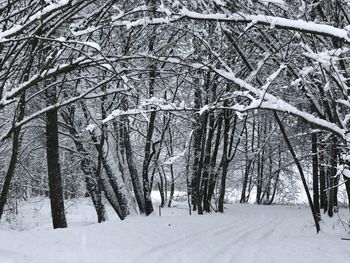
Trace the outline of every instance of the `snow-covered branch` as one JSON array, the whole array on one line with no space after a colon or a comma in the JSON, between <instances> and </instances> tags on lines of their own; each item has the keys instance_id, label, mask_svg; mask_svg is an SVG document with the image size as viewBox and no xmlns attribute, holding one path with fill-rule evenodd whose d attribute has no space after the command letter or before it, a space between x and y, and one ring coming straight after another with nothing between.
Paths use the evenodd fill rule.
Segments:
<instances>
[{"instance_id":1,"label":"snow-covered branch","mask_svg":"<svg viewBox=\"0 0 350 263\"><path fill-rule=\"evenodd\" d=\"M209 21L231 23L239 23L255 25L263 25L275 28L295 31L317 35L320 35L343 40L348 43L350 43L350 34L349 27L342 28L338 28L328 25L302 20L297 20L274 16L262 15L253 15L241 13L224 14L220 13L210 14L205 14L188 10L184 7L179 13L169 13L165 16L156 18L146 16L135 20L124 20L119 18L114 21L114 26L125 26L128 28L151 25L157 25L174 23L184 19L203 21Z\"/></svg>"}]
</instances>

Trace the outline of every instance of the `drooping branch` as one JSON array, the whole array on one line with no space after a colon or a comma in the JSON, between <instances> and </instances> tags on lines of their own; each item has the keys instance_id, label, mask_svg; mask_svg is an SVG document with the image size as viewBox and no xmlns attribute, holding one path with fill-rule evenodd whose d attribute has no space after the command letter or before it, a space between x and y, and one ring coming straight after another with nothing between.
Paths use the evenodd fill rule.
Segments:
<instances>
[{"instance_id":1,"label":"drooping branch","mask_svg":"<svg viewBox=\"0 0 350 263\"><path fill-rule=\"evenodd\" d=\"M307 196L308 202L310 206L315 224L316 229L317 233L320 231L320 227L318 217L315 211L314 205L309 191L304 173L302 167L290 142L287 134L286 133L284 126L281 121L277 113L275 112L274 111L274 116L277 123L280 129L284 139L291 154L299 172L304 189Z\"/></svg>"}]
</instances>

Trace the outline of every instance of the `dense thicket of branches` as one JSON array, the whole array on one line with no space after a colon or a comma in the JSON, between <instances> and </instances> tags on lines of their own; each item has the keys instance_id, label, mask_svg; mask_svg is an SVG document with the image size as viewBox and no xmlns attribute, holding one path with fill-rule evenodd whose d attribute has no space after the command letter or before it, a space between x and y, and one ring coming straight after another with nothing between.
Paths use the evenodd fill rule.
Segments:
<instances>
[{"instance_id":1,"label":"dense thicket of branches","mask_svg":"<svg viewBox=\"0 0 350 263\"><path fill-rule=\"evenodd\" d=\"M75 198L86 193L91 197L100 222L106 220L104 198L108 201L120 218L124 219L133 209L148 216L153 211L151 189L160 189L162 204L170 206L176 189L187 192L191 208L201 214L214 210L224 212L225 197L231 192L243 203L251 201L261 204L295 201L300 184L306 192L316 222L321 218L320 208L332 216L338 205L338 185L344 184L349 204L350 188L348 167L350 87L349 50L350 37L349 22L350 1L344 0L326 1L302 0L295 1L243 0L238 1L180 0L116 1L74 0L20 1L0 1L0 187L0 218L6 208L11 209L11 199L48 195L51 199L54 227L66 227L63 198Z\"/></svg>"}]
</instances>

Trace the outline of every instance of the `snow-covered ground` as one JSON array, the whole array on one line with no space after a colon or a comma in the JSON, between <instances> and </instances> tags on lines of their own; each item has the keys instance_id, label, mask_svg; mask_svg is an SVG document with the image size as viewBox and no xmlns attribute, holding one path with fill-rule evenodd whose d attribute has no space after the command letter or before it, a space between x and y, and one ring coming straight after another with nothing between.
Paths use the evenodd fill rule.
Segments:
<instances>
[{"instance_id":1,"label":"snow-covered ground","mask_svg":"<svg viewBox=\"0 0 350 263\"><path fill-rule=\"evenodd\" d=\"M322 231L316 236L309 210L303 207L240 205L236 204L228 205L225 214L189 215L185 204L178 204L173 208L162 209L162 217L158 216L158 211L149 217L131 216L124 221L118 221L110 210L108 222L101 224L94 223L95 217L93 209L86 199L68 203L68 229L52 230L49 215L49 208L47 200L34 202L19 213L16 223L8 224L4 221L0 226L0 263L115 263L136 262L148 263L164 262L169 263L216 262L220 263L231 262L244 263L248 262L271 263L333 262L342 263L350 262L350 241L341 240L341 237L349 237L344 221L350 218L348 211L344 209L332 219L326 219L321 223ZM22 229L24 231L12 230L8 227Z\"/></svg>"}]
</instances>

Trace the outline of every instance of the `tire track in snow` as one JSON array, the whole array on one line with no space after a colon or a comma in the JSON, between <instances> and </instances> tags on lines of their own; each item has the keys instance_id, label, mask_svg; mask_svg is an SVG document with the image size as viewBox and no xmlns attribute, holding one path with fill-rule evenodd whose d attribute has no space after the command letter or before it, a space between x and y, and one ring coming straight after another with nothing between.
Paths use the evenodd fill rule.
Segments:
<instances>
[{"instance_id":1,"label":"tire track in snow","mask_svg":"<svg viewBox=\"0 0 350 263\"><path fill-rule=\"evenodd\" d=\"M138 263L146 257L159 256L165 256L170 254L166 252L163 252L171 249L171 251L179 251L179 246L182 251L187 247L194 242L198 242L198 241L201 236L204 238L200 238L204 241L212 235L213 235L213 230L209 231L208 232L208 228L206 228L196 232L192 232L185 236L159 245L154 246L144 252L140 255L139 255L130 262L133 263ZM215 228L214 234L217 232L227 232L227 230L231 229L235 222L229 222L229 223L219 226L219 229ZM173 262L182 262L182 259L176 254L177 260ZM164 262L164 258L160 257L160 262ZM182 247L185 246L185 248ZM154 261L157 262L159 261ZM187 262L189 261L184 261Z\"/></svg>"},{"instance_id":2,"label":"tire track in snow","mask_svg":"<svg viewBox=\"0 0 350 263\"><path fill-rule=\"evenodd\" d=\"M67 261L60 260L55 258L56 259L51 258L51 259L46 258L42 255L35 256L24 253L19 250L20 251L13 252L15 251L5 250L0 248L0 262L3 263L16 263L20 262L33 263L67 263Z\"/></svg>"},{"instance_id":3,"label":"tire track in snow","mask_svg":"<svg viewBox=\"0 0 350 263\"><path fill-rule=\"evenodd\" d=\"M262 240L268 236L273 232L275 227L284 221L281 219L277 220L273 219L254 227L254 225L250 221L246 222L243 226L239 225L241 230L233 229L228 233L225 234L225 236L221 236L219 240L224 240L223 244L218 247L205 262L208 263L225 255L226 255L226 259L220 259L223 260L219 262L223 262L229 259L228 262L235 262L235 257L237 257L237 254L247 255L247 253L242 251L251 250L249 244L252 241L256 242ZM248 255L251 254L252 251L248 251ZM236 253L231 252L232 248ZM226 254L227 251L230 251L230 253Z\"/></svg>"},{"instance_id":4,"label":"tire track in snow","mask_svg":"<svg viewBox=\"0 0 350 263\"><path fill-rule=\"evenodd\" d=\"M257 219L255 215L248 215L243 220L227 214L225 220L233 220L223 225L213 228L211 224L208 227L194 233L190 233L184 237L172 240L163 244L154 246L134 258L131 262L136 263L146 259L152 259L153 263L166 261L179 263L184 262L189 262L195 257L198 262L212 263L213 262L236 262L243 255L248 262L259 261L260 257L258 250L259 246L251 246L250 243L259 244L269 238L276 231L274 230L286 220L282 215L272 217L269 215L262 214L260 221L263 223L256 226ZM208 247L208 240L212 242L212 246Z\"/></svg>"},{"instance_id":5,"label":"tire track in snow","mask_svg":"<svg viewBox=\"0 0 350 263\"><path fill-rule=\"evenodd\" d=\"M234 252L230 251L231 256L229 262L235 262L237 259L237 254L243 255L247 257L249 262L261 262L262 252L263 252L260 248L261 244L270 241L269 237L271 237L275 231L276 228L284 222L284 219L280 218L277 220L273 219L267 223L262 225L255 231L250 231L237 243L233 245ZM251 242L255 245L250 245Z\"/></svg>"}]
</instances>

